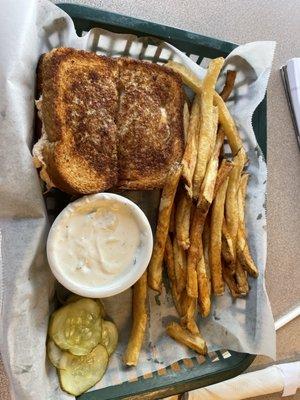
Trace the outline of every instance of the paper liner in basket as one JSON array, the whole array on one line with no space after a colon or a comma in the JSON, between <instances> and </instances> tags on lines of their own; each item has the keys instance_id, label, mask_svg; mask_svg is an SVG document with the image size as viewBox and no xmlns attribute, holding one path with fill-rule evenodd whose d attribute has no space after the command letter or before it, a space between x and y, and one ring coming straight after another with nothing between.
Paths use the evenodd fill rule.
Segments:
<instances>
[{"instance_id":1,"label":"paper liner in basket","mask_svg":"<svg viewBox=\"0 0 300 400\"><path fill-rule=\"evenodd\" d=\"M0 34L3 39L0 44L0 81L2 90L0 94L0 125L2 138L0 164L2 179L0 183L1 187L0 212L2 237L0 267L1 290L0 297L1 314L0 339L2 357L11 383L13 397L24 400L72 398L60 390L55 371L45 358L45 345L49 312L49 301L52 297L54 281L47 265L45 254L45 243L49 226L37 173L34 168L30 155L33 135L35 68L40 55L60 45L95 51L110 56L127 56L163 63L172 58L187 65L201 77L206 72L182 53L170 45L151 39L115 34L99 29L94 29L80 38L76 35L71 18L58 8L45 0L16 1L2 4ZM256 42L237 47L227 59L226 65L238 70L236 88L229 105L243 140L250 161L248 171L251 176L248 190L246 217L251 251L260 271L258 280L250 280L251 290L247 299L232 300L228 293L214 300L211 316L199 322L210 351L225 348L243 352L275 356L275 339L273 319L265 288L264 273L266 258L266 220L265 215L266 165L253 133L251 122L253 112L265 95L275 44L271 42ZM134 369L123 368L121 356L127 343L131 321L131 292L127 291L114 298L105 300L107 312L117 324L120 334L120 343L103 380L93 389L120 383L152 371L156 371L181 359L193 357L194 353L176 343L165 334L165 326L176 314L167 285L159 298L151 291L149 299L149 324L138 367ZM144 210L153 224L159 195L155 192L145 197L142 192L128 193ZM48 203L48 211L57 205Z\"/></svg>"}]
</instances>

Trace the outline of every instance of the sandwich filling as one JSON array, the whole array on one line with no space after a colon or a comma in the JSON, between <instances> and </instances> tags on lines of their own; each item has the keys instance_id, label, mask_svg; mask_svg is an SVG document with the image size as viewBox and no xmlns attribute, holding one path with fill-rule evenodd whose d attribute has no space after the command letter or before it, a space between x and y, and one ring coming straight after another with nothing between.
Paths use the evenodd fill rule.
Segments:
<instances>
[{"instance_id":1,"label":"sandwich filling","mask_svg":"<svg viewBox=\"0 0 300 400\"><path fill-rule=\"evenodd\" d=\"M42 94L39 99L35 101L36 106L38 111L38 115L41 121L42 121L41 136L37 143L34 146L32 152L33 157L33 161L35 168L40 169L40 177L46 184L47 191L48 190L55 186L47 172L47 166L43 156L43 150L45 147L54 146L48 139L42 117Z\"/></svg>"}]
</instances>

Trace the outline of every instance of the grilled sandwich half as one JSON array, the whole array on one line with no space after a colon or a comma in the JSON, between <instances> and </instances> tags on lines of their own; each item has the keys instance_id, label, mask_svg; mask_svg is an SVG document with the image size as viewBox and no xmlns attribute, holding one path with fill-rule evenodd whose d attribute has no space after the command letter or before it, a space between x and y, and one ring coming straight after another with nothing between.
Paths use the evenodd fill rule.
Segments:
<instances>
[{"instance_id":1,"label":"grilled sandwich half","mask_svg":"<svg viewBox=\"0 0 300 400\"><path fill-rule=\"evenodd\" d=\"M175 162L181 160L184 142L183 135L183 108L184 96L179 76L167 68L145 62L122 58L116 59L97 55L93 53L66 48L53 49L42 57L38 70L38 86L42 93L37 105L42 123L42 136L34 146L33 154L36 167L40 168L40 176L46 182L48 187L56 187L70 194L88 194L118 187L125 189L149 189L162 187L169 168Z\"/></svg>"},{"instance_id":2,"label":"grilled sandwich half","mask_svg":"<svg viewBox=\"0 0 300 400\"><path fill-rule=\"evenodd\" d=\"M125 189L149 189L162 187L164 183L167 172L176 161L181 161L184 143L183 138L183 108L184 100L181 79L169 69L159 65L125 58L118 59L119 73L120 101L117 119L118 135L118 186Z\"/></svg>"}]
</instances>

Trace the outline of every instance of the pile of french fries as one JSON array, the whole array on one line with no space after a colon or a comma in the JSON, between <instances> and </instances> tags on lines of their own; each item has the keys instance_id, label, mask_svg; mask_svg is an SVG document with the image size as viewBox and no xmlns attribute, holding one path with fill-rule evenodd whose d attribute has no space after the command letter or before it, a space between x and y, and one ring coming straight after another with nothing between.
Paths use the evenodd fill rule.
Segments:
<instances>
[{"instance_id":1,"label":"pile of french fries","mask_svg":"<svg viewBox=\"0 0 300 400\"><path fill-rule=\"evenodd\" d=\"M246 296L249 291L248 276L257 277L259 272L249 252L245 222L245 202L248 180L248 175L243 171L247 161L247 157L234 122L225 103L233 89L236 75L235 71L228 71L224 88L220 94L216 93L215 86L224 62L224 58L217 58L210 62L205 78L201 82L187 67L172 61L167 62L167 66L180 74L184 83L195 92L195 96L191 108L186 104L184 108L184 125L186 145L182 162L174 165L169 172L162 192L153 254L147 271L133 288L133 324L131 336L124 357L125 365L137 365L139 354L142 344L147 321L147 280L149 287L158 292L162 290L163 265L165 265L170 283L174 304L178 313L179 320L168 325L165 331L174 339L201 354L206 354L207 347L196 323L197 312L204 318L210 314L213 295L219 296L224 293L226 284L233 298ZM230 159L224 157L224 141L226 137L232 153Z\"/></svg>"}]
</instances>

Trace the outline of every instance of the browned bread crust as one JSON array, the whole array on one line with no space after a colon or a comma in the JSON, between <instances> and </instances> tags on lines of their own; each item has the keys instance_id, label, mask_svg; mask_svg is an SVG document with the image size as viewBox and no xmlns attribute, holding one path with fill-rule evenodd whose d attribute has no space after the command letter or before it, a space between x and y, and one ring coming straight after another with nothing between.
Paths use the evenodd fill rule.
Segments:
<instances>
[{"instance_id":1,"label":"browned bread crust","mask_svg":"<svg viewBox=\"0 0 300 400\"><path fill-rule=\"evenodd\" d=\"M167 68L145 62L122 58L116 59L98 56L94 53L59 47L44 55L38 69L38 85L42 92L41 110L44 129L44 141L40 144L42 156L42 168L41 177L63 191L73 194L87 194L101 191L114 187L129 189L149 189L162 187L167 173L172 164L181 159L183 151L183 106L184 98L181 79L178 75Z\"/></svg>"},{"instance_id":2,"label":"browned bread crust","mask_svg":"<svg viewBox=\"0 0 300 400\"><path fill-rule=\"evenodd\" d=\"M117 123L118 135L118 162L119 168L118 186L127 189L149 189L162 187L164 183L167 172L174 163L182 158L184 140L183 135L183 108L184 98L181 79L178 75L168 68L147 62L143 62L122 57L118 62L120 69L119 76L121 92Z\"/></svg>"},{"instance_id":3,"label":"browned bread crust","mask_svg":"<svg viewBox=\"0 0 300 400\"><path fill-rule=\"evenodd\" d=\"M118 75L118 66L114 59L100 57L93 53L64 48L60 48L52 51L44 56L41 69L42 73L42 114L43 122L49 144L43 148L43 155L48 175L55 186L69 193L91 193L106 190L117 183L117 160L116 127L115 121L118 104L117 79Z\"/></svg>"}]
</instances>

